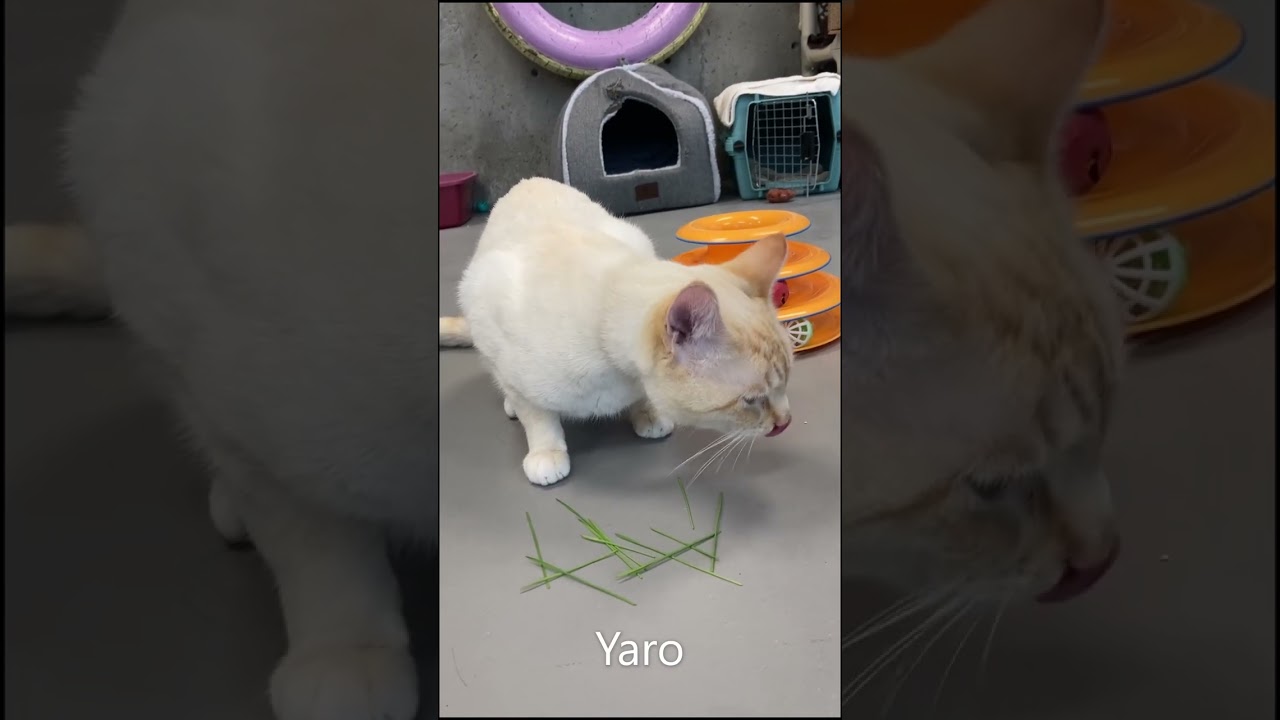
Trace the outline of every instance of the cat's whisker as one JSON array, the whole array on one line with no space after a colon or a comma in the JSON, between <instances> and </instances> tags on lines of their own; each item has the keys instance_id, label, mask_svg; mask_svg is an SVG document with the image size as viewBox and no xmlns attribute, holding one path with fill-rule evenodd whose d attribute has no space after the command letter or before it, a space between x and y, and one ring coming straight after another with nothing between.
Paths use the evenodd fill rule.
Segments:
<instances>
[{"instance_id":1,"label":"cat's whisker","mask_svg":"<svg viewBox=\"0 0 1280 720\"><path fill-rule=\"evenodd\" d=\"M715 470L716 473L720 472L724 462L732 452L734 448L739 446L744 441L746 436L739 433L729 444L729 452L723 454Z\"/></svg>"},{"instance_id":2,"label":"cat's whisker","mask_svg":"<svg viewBox=\"0 0 1280 720\"><path fill-rule=\"evenodd\" d=\"M673 474L685 465L699 456L721 443L728 441L732 436L732 434L726 433L709 442L708 444L671 470L668 475Z\"/></svg>"},{"instance_id":3,"label":"cat's whisker","mask_svg":"<svg viewBox=\"0 0 1280 720\"><path fill-rule=\"evenodd\" d=\"M736 466L743 453L749 446L749 442L752 438L749 436L743 436L742 440L738 445L738 450L734 458L734 460L731 466L731 472L736 469Z\"/></svg>"},{"instance_id":4,"label":"cat's whisker","mask_svg":"<svg viewBox=\"0 0 1280 720\"><path fill-rule=\"evenodd\" d=\"M969 627L957 645L956 649L952 655L941 677L933 702L933 709L936 710L949 675L969 638L981 622L983 615L982 613L977 613Z\"/></svg>"},{"instance_id":5,"label":"cat's whisker","mask_svg":"<svg viewBox=\"0 0 1280 720\"><path fill-rule=\"evenodd\" d=\"M944 623L927 643L913 661L900 676L891 691L882 710L882 716L887 716L898 693L911 674L927 654L930 649L943 637L952 626L966 615L974 603L970 601L955 612L951 619Z\"/></svg>"},{"instance_id":6,"label":"cat's whisker","mask_svg":"<svg viewBox=\"0 0 1280 720\"><path fill-rule=\"evenodd\" d=\"M954 600L944 604L917 626L893 644L874 661L863 670L847 685L842 697L842 705L846 704L885 668L908 649L940 619L951 613L961 601Z\"/></svg>"},{"instance_id":7,"label":"cat's whisker","mask_svg":"<svg viewBox=\"0 0 1280 720\"><path fill-rule=\"evenodd\" d=\"M847 649L871 633L863 634L868 628L914 603L920 603L925 596L921 594L909 594L892 603L887 607L862 623L859 627L845 634L842 644L842 650Z\"/></svg>"},{"instance_id":8,"label":"cat's whisker","mask_svg":"<svg viewBox=\"0 0 1280 720\"><path fill-rule=\"evenodd\" d=\"M979 682L981 683L985 677L988 665L990 653L997 628L1005 610L1012 596L1012 591L1005 595L996 613L989 632L980 661L980 677Z\"/></svg>"},{"instance_id":9,"label":"cat's whisker","mask_svg":"<svg viewBox=\"0 0 1280 720\"><path fill-rule=\"evenodd\" d=\"M732 440L730 443L723 445L713 454L707 459L690 480L687 486L691 486L702 473L713 463L728 450L732 448ZM736 434L731 437L736 439Z\"/></svg>"},{"instance_id":10,"label":"cat's whisker","mask_svg":"<svg viewBox=\"0 0 1280 720\"><path fill-rule=\"evenodd\" d=\"M954 583L929 592L910 595L892 604L887 608L863 623L861 626L848 634L842 644L842 649L847 649L853 645L872 636L935 603L953 591L959 585Z\"/></svg>"}]
</instances>

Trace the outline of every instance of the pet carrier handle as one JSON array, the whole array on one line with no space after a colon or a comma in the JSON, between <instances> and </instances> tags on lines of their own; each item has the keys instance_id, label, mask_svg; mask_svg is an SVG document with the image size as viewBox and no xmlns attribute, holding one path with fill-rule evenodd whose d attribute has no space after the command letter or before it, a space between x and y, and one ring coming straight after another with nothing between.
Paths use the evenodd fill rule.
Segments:
<instances>
[{"instance_id":1,"label":"pet carrier handle","mask_svg":"<svg viewBox=\"0 0 1280 720\"><path fill-rule=\"evenodd\" d=\"M634 63L658 63L673 55L688 40L706 13L708 3L658 3L643 16L625 27L607 31L592 31L576 28L557 19L537 3L487 3L486 8L491 19L511 44L528 59L551 72L573 79L582 79L602 70Z\"/></svg>"}]
</instances>

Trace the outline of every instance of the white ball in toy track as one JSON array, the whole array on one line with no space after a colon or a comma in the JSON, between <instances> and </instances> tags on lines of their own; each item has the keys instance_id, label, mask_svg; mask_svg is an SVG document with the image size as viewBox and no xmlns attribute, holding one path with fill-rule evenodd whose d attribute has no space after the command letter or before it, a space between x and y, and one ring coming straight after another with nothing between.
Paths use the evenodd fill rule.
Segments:
<instances>
[{"instance_id":1,"label":"white ball in toy track","mask_svg":"<svg viewBox=\"0 0 1280 720\"><path fill-rule=\"evenodd\" d=\"M1110 275L1110 283L1120 300L1129 322L1140 322L1156 318L1171 306L1185 287L1187 278L1187 264L1185 250L1173 234L1164 230L1152 230L1145 232L1119 236L1097 243L1097 251L1106 264Z\"/></svg>"},{"instance_id":2,"label":"white ball in toy track","mask_svg":"<svg viewBox=\"0 0 1280 720\"><path fill-rule=\"evenodd\" d=\"M807 319L798 319L785 322L785 326L793 344L793 348L801 348L812 340L814 332L813 324Z\"/></svg>"}]
</instances>

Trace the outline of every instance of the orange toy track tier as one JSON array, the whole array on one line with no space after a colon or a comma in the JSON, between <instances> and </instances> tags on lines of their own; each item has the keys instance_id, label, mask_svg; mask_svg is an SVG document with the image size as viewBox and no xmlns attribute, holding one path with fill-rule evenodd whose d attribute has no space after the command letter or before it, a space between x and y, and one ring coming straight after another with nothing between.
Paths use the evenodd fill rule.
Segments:
<instances>
[{"instance_id":1,"label":"orange toy track tier","mask_svg":"<svg viewBox=\"0 0 1280 720\"><path fill-rule=\"evenodd\" d=\"M828 311L840 305L840 288L838 278L825 272L816 272L786 281L789 288L790 295L786 303L778 309L778 319L784 322L795 319L808 318Z\"/></svg>"},{"instance_id":2,"label":"orange toy track tier","mask_svg":"<svg viewBox=\"0 0 1280 720\"><path fill-rule=\"evenodd\" d=\"M1208 79L1173 90L1109 107L1106 112L1111 129L1115 158L1100 184L1077 200L1076 226L1082 237L1101 237L1174 222L1232 204L1267 187L1275 178L1274 149L1275 145L1274 104L1244 91Z\"/></svg>"},{"instance_id":3,"label":"orange toy track tier","mask_svg":"<svg viewBox=\"0 0 1280 720\"><path fill-rule=\"evenodd\" d=\"M1275 190L1269 190L1226 210L1176 225L1169 230L1183 245L1188 269L1187 284L1169 309L1154 319L1128 326L1130 335L1147 333L1197 321L1238 306L1264 293L1275 284Z\"/></svg>"},{"instance_id":4,"label":"orange toy track tier","mask_svg":"<svg viewBox=\"0 0 1280 720\"><path fill-rule=\"evenodd\" d=\"M816 246L795 241L788 241L788 256L778 277L783 280L789 280L818 271L830 263L831 258L830 253ZM750 244L736 243L711 245L693 250L674 257L673 261L686 265L715 264L726 262L745 250Z\"/></svg>"},{"instance_id":5,"label":"orange toy track tier","mask_svg":"<svg viewBox=\"0 0 1280 720\"><path fill-rule=\"evenodd\" d=\"M831 310L806 319L810 322L809 328L801 328L801 330L808 332L810 336L806 343L796 348L795 352L805 352L830 344L840 337L841 308L837 306Z\"/></svg>"},{"instance_id":6,"label":"orange toy track tier","mask_svg":"<svg viewBox=\"0 0 1280 720\"><path fill-rule=\"evenodd\" d=\"M750 243L779 232L789 237L809 229L810 221L805 217L791 211L760 209L718 214L699 218L684 225L676 231L676 237L685 242L710 245Z\"/></svg>"},{"instance_id":7,"label":"orange toy track tier","mask_svg":"<svg viewBox=\"0 0 1280 720\"><path fill-rule=\"evenodd\" d=\"M1113 0L1107 38L1100 58L1085 78L1079 100L1084 104L1100 104L1152 93L1193 80L1220 68L1237 54L1243 43L1243 32L1234 20L1220 11L1186 0ZM866 57L887 57L929 43L984 4L988 0L861 0L844 4L842 26L848 35L843 46L848 53Z\"/></svg>"}]
</instances>

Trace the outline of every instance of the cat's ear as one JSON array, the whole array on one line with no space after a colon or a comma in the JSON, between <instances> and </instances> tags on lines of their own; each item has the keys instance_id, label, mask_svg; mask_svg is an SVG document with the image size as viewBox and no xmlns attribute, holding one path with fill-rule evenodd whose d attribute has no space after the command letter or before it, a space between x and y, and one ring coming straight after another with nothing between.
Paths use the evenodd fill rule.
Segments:
<instances>
[{"instance_id":1,"label":"cat's ear","mask_svg":"<svg viewBox=\"0 0 1280 720\"><path fill-rule=\"evenodd\" d=\"M1082 78L1098 52L1107 17L1107 0L991 0L934 43L898 57L899 65L947 92L962 97L985 116L984 133L977 150L1004 156L990 159L1041 162L1051 159L1055 136L1068 108L1074 103Z\"/></svg>"},{"instance_id":2,"label":"cat's ear","mask_svg":"<svg viewBox=\"0 0 1280 720\"><path fill-rule=\"evenodd\" d=\"M724 330L717 297L711 288L704 283L694 281L679 292L668 307L665 324L665 338L667 347L681 360L689 359L718 343Z\"/></svg>"},{"instance_id":3,"label":"cat's ear","mask_svg":"<svg viewBox=\"0 0 1280 720\"><path fill-rule=\"evenodd\" d=\"M772 287L785 262L787 255L787 241L785 235L778 232L758 240L741 253L721 266L741 279L748 294L757 298L771 298Z\"/></svg>"}]
</instances>

